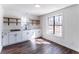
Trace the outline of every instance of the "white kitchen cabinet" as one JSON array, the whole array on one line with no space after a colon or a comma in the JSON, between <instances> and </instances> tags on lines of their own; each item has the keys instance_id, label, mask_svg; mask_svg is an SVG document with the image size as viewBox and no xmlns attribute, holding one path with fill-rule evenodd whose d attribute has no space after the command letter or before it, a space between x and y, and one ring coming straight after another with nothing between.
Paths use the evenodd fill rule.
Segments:
<instances>
[{"instance_id":1,"label":"white kitchen cabinet","mask_svg":"<svg viewBox=\"0 0 79 59\"><path fill-rule=\"evenodd\" d=\"M28 31L23 31L22 34L22 40L24 41L28 40L27 34L28 35L29 34Z\"/></svg>"},{"instance_id":2,"label":"white kitchen cabinet","mask_svg":"<svg viewBox=\"0 0 79 59\"><path fill-rule=\"evenodd\" d=\"M41 32L42 31L38 30L36 35L38 36L36 37L41 37Z\"/></svg>"},{"instance_id":3,"label":"white kitchen cabinet","mask_svg":"<svg viewBox=\"0 0 79 59\"><path fill-rule=\"evenodd\" d=\"M17 32L11 32L3 33L2 41L2 45L5 46L17 43L22 42L23 42L22 37L22 33L19 31L15 31Z\"/></svg>"},{"instance_id":4,"label":"white kitchen cabinet","mask_svg":"<svg viewBox=\"0 0 79 59\"><path fill-rule=\"evenodd\" d=\"M8 44L10 44L8 45L16 43L17 35L17 33L16 32L12 32L10 33L9 34L9 40L8 38L9 42Z\"/></svg>"},{"instance_id":5,"label":"white kitchen cabinet","mask_svg":"<svg viewBox=\"0 0 79 59\"><path fill-rule=\"evenodd\" d=\"M29 30L27 35L28 39L29 40L30 40L35 37L34 32L31 30Z\"/></svg>"},{"instance_id":6,"label":"white kitchen cabinet","mask_svg":"<svg viewBox=\"0 0 79 59\"><path fill-rule=\"evenodd\" d=\"M22 33L21 32L17 32L16 43L21 42L22 42Z\"/></svg>"},{"instance_id":7,"label":"white kitchen cabinet","mask_svg":"<svg viewBox=\"0 0 79 59\"><path fill-rule=\"evenodd\" d=\"M7 46L8 44L8 33L3 33L2 38L2 44L3 46Z\"/></svg>"},{"instance_id":8,"label":"white kitchen cabinet","mask_svg":"<svg viewBox=\"0 0 79 59\"><path fill-rule=\"evenodd\" d=\"M34 33L35 37L36 38L41 37L41 30L37 29L33 30L33 31L35 34Z\"/></svg>"},{"instance_id":9,"label":"white kitchen cabinet","mask_svg":"<svg viewBox=\"0 0 79 59\"><path fill-rule=\"evenodd\" d=\"M15 31L17 32L13 32L9 33L9 44L12 44L22 42L22 33L19 31Z\"/></svg>"},{"instance_id":10,"label":"white kitchen cabinet","mask_svg":"<svg viewBox=\"0 0 79 59\"><path fill-rule=\"evenodd\" d=\"M21 32L21 31L8 32L3 34L3 38L2 41L3 39L2 45L5 46L17 43L25 41L30 40L34 38L37 38L41 36L41 31L37 29L33 30L26 30Z\"/></svg>"},{"instance_id":11,"label":"white kitchen cabinet","mask_svg":"<svg viewBox=\"0 0 79 59\"><path fill-rule=\"evenodd\" d=\"M34 37L33 32L32 30L26 30L22 32L22 37L23 41L25 41L30 40Z\"/></svg>"}]
</instances>

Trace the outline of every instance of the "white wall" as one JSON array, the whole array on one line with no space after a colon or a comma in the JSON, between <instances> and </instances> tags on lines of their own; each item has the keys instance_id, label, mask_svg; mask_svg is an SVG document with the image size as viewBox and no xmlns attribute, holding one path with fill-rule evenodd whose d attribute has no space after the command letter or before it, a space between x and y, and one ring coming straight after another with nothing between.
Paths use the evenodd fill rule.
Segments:
<instances>
[{"instance_id":1,"label":"white wall","mask_svg":"<svg viewBox=\"0 0 79 59\"><path fill-rule=\"evenodd\" d=\"M47 14L40 17L41 21L42 35L43 37L47 39L55 42L62 45L72 49L79 52L79 5L73 5L71 6L60 10ZM47 27L48 27L47 19L48 20L47 18L50 16L57 15L59 14L62 14L63 16L63 37L57 37L52 34L53 35L51 35L47 33L48 31Z\"/></svg>"},{"instance_id":2,"label":"white wall","mask_svg":"<svg viewBox=\"0 0 79 59\"><path fill-rule=\"evenodd\" d=\"M2 43L1 45L2 39L2 30L3 18L3 10L1 4L0 7L0 53L2 49Z\"/></svg>"},{"instance_id":3,"label":"white wall","mask_svg":"<svg viewBox=\"0 0 79 59\"><path fill-rule=\"evenodd\" d=\"M29 15L29 19L32 20L39 20L39 17L34 15Z\"/></svg>"}]
</instances>

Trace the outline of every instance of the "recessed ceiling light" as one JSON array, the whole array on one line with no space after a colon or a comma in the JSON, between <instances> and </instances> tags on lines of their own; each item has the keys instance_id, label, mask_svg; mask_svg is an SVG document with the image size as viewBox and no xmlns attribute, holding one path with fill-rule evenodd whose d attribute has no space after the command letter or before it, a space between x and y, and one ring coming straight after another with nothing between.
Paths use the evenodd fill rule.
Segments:
<instances>
[{"instance_id":1,"label":"recessed ceiling light","mask_svg":"<svg viewBox=\"0 0 79 59\"><path fill-rule=\"evenodd\" d=\"M34 6L38 8L41 6L37 4L37 5Z\"/></svg>"}]
</instances>

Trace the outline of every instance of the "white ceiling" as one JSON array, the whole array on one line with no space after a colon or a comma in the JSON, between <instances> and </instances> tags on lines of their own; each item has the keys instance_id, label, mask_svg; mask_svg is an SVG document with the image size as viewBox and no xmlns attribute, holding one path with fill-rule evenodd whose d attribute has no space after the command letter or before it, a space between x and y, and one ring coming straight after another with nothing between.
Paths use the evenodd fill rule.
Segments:
<instances>
[{"instance_id":1,"label":"white ceiling","mask_svg":"<svg viewBox=\"0 0 79 59\"><path fill-rule=\"evenodd\" d=\"M20 16L24 15L28 13L28 14L37 15L37 16L46 14L60 9L71 5L69 4L40 4L41 7L40 8L36 8L35 5L36 4L4 4L2 5L4 9L4 16Z\"/></svg>"}]
</instances>

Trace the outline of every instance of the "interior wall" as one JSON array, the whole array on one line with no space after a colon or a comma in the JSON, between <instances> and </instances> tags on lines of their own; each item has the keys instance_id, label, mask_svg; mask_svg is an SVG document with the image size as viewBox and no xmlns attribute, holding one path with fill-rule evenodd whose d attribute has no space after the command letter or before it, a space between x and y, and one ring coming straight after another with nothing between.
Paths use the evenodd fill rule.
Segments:
<instances>
[{"instance_id":1,"label":"interior wall","mask_svg":"<svg viewBox=\"0 0 79 59\"><path fill-rule=\"evenodd\" d=\"M38 16L34 15L29 15L29 19L32 20L40 20Z\"/></svg>"},{"instance_id":2,"label":"interior wall","mask_svg":"<svg viewBox=\"0 0 79 59\"><path fill-rule=\"evenodd\" d=\"M41 16L40 17L41 21L42 35L43 37L47 39L57 43L61 45L65 46L69 48L79 52L79 5L73 5L62 9L48 14ZM51 16L55 15L54 16L59 14L62 14L63 16L63 36L62 37L58 37L52 34L53 35L49 34L48 33L48 17Z\"/></svg>"},{"instance_id":3,"label":"interior wall","mask_svg":"<svg viewBox=\"0 0 79 59\"><path fill-rule=\"evenodd\" d=\"M0 7L0 53L2 49L2 43L1 45L2 41L2 31L3 19L3 10L1 4Z\"/></svg>"}]
</instances>

